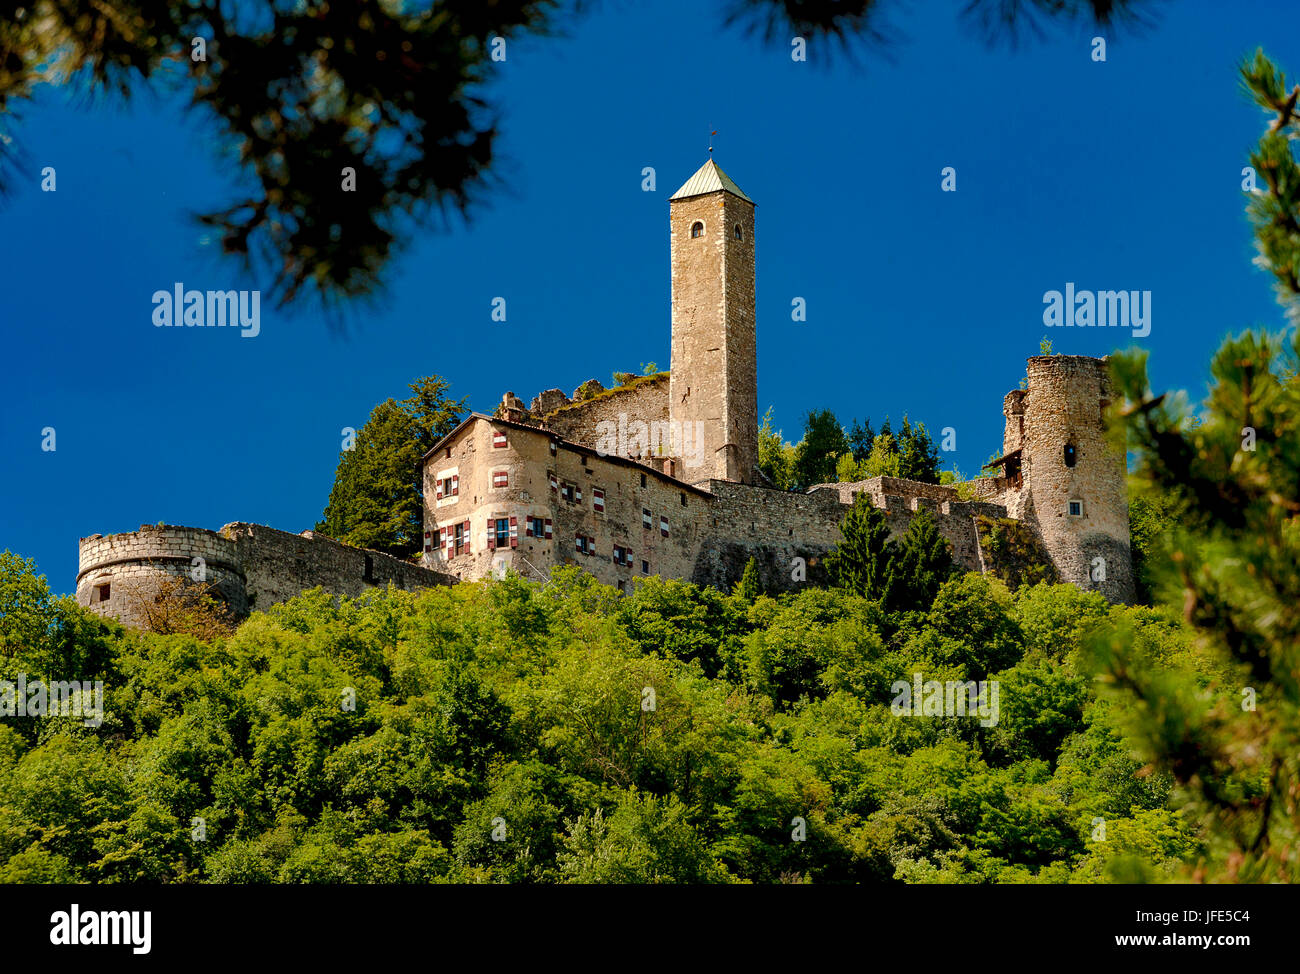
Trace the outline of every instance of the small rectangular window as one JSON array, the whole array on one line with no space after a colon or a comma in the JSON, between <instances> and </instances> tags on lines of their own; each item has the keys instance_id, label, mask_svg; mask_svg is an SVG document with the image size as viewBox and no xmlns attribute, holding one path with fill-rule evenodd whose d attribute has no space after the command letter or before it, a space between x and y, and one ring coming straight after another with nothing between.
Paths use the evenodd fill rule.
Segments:
<instances>
[{"instance_id":1,"label":"small rectangular window","mask_svg":"<svg viewBox=\"0 0 1300 974\"><path fill-rule=\"evenodd\" d=\"M510 546L510 531L509 520L505 518L499 518L494 520L495 548L506 548Z\"/></svg>"},{"instance_id":2,"label":"small rectangular window","mask_svg":"<svg viewBox=\"0 0 1300 974\"><path fill-rule=\"evenodd\" d=\"M587 550L587 538L580 534L575 535L575 548L577 552L586 554Z\"/></svg>"},{"instance_id":3,"label":"small rectangular window","mask_svg":"<svg viewBox=\"0 0 1300 974\"><path fill-rule=\"evenodd\" d=\"M457 523L454 528L454 552L458 555L468 551L467 522L465 524Z\"/></svg>"},{"instance_id":4,"label":"small rectangular window","mask_svg":"<svg viewBox=\"0 0 1300 974\"><path fill-rule=\"evenodd\" d=\"M648 575L650 573L649 562L646 560L642 560L641 565L641 570L642 574Z\"/></svg>"},{"instance_id":5,"label":"small rectangular window","mask_svg":"<svg viewBox=\"0 0 1300 974\"><path fill-rule=\"evenodd\" d=\"M1083 514L1083 504L1082 500L1070 500L1068 503L1068 511L1070 516L1074 516L1081 517Z\"/></svg>"},{"instance_id":6,"label":"small rectangular window","mask_svg":"<svg viewBox=\"0 0 1300 974\"><path fill-rule=\"evenodd\" d=\"M562 483L560 491L562 498L569 503L574 503L575 499L575 489L574 485L567 483Z\"/></svg>"},{"instance_id":7,"label":"small rectangular window","mask_svg":"<svg viewBox=\"0 0 1300 974\"><path fill-rule=\"evenodd\" d=\"M653 524L651 511L648 509L643 509L643 528L648 529L652 528Z\"/></svg>"},{"instance_id":8,"label":"small rectangular window","mask_svg":"<svg viewBox=\"0 0 1300 974\"><path fill-rule=\"evenodd\" d=\"M646 474L642 473L640 476L640 484L643 489L647 486L647 479Z\"/></svg>"},{"instance_id":9,"label":"small rectangular window","mask_svg":"<svg viewBox=\"0 0 1300 974\"><path fill-rule=\"evenodd\" d=\"M681 491L680 495L681 503L682 506L687 506L687 497L685 493Z\"/></svg>"},{"instance_id":10,"label":"small rectangular window","mask_svg":"<svg viewBox=\"0 0 1300 974\"><path fill-rule=\"evenodd\" d=\"M111 585L107 583L96 586L97 597L95 601L100 602L104 602L109 600L111 591Z\"/></svg>"},{"instance_id":11,"label":"small rectangular window","mask_svg":"<svg viewBox=\"0 0 1300 974\"><path fill-rule=\"evenodd\" d=\"M556 475L552 472L548 472L548 477L550 488L553 492L558 490L558 481Z\"/></svg>"}]
</instances>

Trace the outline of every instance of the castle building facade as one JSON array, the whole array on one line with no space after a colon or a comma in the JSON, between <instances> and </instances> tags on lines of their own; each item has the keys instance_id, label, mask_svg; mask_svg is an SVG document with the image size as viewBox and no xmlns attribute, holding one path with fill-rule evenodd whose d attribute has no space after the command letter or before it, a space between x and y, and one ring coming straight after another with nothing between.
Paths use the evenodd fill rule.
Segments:
<instances>
[{"instance_id":1,"label":"castle building facade","mask_svg":"<svg viewBox=\"0 0 1300 974\"><path fill-rule=\"evenodd\" d=\"M672 359L669 373L637 378L610 390L586 382L571 398L552 388L525 405L509 392L493 415L474 413L424 456L425 566L469 580L512 571L541 580L554 565L577 564L625 592L637 577L659 575L727 588L753 556L765 588L780 590L817 577L817 564L839 540L839 524L856 496L866 493L900 535L918 510L929 510L963 568L979 572L989 568L988 534L999 527L1018 527L1058 578L1124 603L1134 596L1124 460L1106 441L1104 413L1111 396L1106 360L1079 356L1040 356L1029 360L1026 388L1009 393L1004 402L1004 452L997 475L949 487L881 477L855 483L823 484L802 493L772 489L758 467L754 203L711 159L669 199L672 280Z\"/></svg>"},{"instance_id":2,"label":"castle building facade","mask_svg":"<svg viewBox=\"0 0 1300 974\"><path fill-rule=\"evenodd\" d=\"M540 581L557 565L578 565L622 592L652 574L728 589L753 557L764 588L773 592L824 579L822 559L840 540L840 522L860 494L884 511L892 533L901 535L919 511L929 511L959 565L970 571L992 570L998 531L1014 533L1053 576L1122 603L1134 598L1124 458L1106 442L1104 415L1112 395L1106 359L1059 355L1029 358L1026 385L1005 396L1003 453L994 476L946 486L882 477L791 492L772 488L758 466L755 203L710 159L670 198L671 360L669 372L635 378L609 390L590 380L569 397L556 388L541 392L528 406L508 392L492 415L474 412L423 456L424 540L420 566L304 532L298 536L258 525L234 523L218 532L162 525L124 534L82 539L76 597L94 611L147 628L146 602L168 582L201 568L211 587L239 616L319 585L335 594L354 595L379 584L413 589L513 572Z\"/></svg>"}]
</instances>

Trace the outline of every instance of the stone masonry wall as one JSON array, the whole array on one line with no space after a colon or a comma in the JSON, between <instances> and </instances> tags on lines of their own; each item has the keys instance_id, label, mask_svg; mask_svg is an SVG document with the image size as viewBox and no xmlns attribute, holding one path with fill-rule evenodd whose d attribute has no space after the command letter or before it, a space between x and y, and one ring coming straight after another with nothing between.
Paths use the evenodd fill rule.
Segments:
<instances>
[{"instance_id":1,"label":"stone masonry wall","mask_svg":"<svg viewBox=\"0 0 1300 974\"><path fill-rule=\"evenodd\" d=\"M625 424L640 422L647 424L667 421L669 417L668 398L669 377L667 373L660 373L653 377L643 377L630 386L609 390L593 399L565 406L542 417L541 422L564 439L594 448L597 442L597 423L610 422L617 427L622 416ZM651 458L645 448L650 444L643 444L643 450L632 449L626 454L635 458Z\"/></svg>"},{"instance_id":2,"label":"stone masonry wall","mask_svg":"<svg viewBox=\"0 0 1300 974\"><path fill-rule=\"evenodd\" d=\"M795 557L804 559L807 582L824 582L823 557L839 540L839 522L847 511L835 491L819 490L804 494L713 479L708 485L716 500L710 505L703 543L693 571L684 577L699 584L712 585L727 592L739 579L750 556L755 559L764 591L775 592L796 588L799 583L793 577Z\"/></svg>"},{"instance_id":3,"label":"stone masonry wall","mask_svg":"<svg viewBox=\"0 0 1300 974\"><path fill-rule=\"evenodd\" d=\"M304 590L318 586L335 595L356 596L369 587L393 584L408 590L449 583L454 579L375 551L354 548L308 531L298 535L263 526L235 521L218 531L170 525L142 526L138 531L106 536L95 535L79 541L78 603L139 629L148 626L144 606L159 596L169 578L203 582L212 594L222 600L237 618L300 594ZM107 585L108 599L101 598Z\"/></svg>"},{"instance_id":4,"label":"stone masonry wall","mask_svg":"<svg viewBox=\"0 0 1300 974\"><path fill-rule=\"evenodd\" d=\"M212 594L224 600L233 612L241 614L247 610L245 579L235 545L210 530L170 525L142 525L138 531L105 536L94 535L80 540L76 596L78 603L101 615L109 616L139 629L147 623L142 606L162 593L164 585L171 579L202 580Z\"/></svg>"},{"instance_id":5,"label":"stone masonry wall","mask_svg":"<svg viewBox=\"0 0 1300 974\"><path fill-rule=\"evenodd\" d=\"M265 610L269 605L289 599L307 589L319 586L334 595L354 597L373 587L385 587L390 584L407 591L448 584L454 581L444 575L377 551L352 547L310 531L297 534L245 522L233 522L222 527L220 536L234 542L245 577L250 609Z\"/></svg>"}]
</instances>

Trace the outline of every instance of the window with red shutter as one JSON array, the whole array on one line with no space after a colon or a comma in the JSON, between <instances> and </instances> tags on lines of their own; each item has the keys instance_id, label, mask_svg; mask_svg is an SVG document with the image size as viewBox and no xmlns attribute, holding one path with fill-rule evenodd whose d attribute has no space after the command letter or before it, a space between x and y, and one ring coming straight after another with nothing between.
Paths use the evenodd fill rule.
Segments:
<instances>
[{"instance_id":1,"label":"window with red shutter","mask_svg":"<svg viewBox=\"0 0 1300 974\"><path fill-rule=\"evenodd\" d=\"M494 448L505 448L507 445L507 434L503 431L494 431L493 438L493 444Z\"/></svg>"},{"instance_id":2,"label":"window with red shutter","mask_svg":"<svg viewBox=\"0 0 1300 974\"><path fill-rule=\"evenodd\" d=\"M605 495L603 489L593 489L593 506L595 511L599 513L604 513L605 509Z\"/></svg>"},{"instance_id":3,"label":"window with red shutter","mask_svg":"<svg viewBox=\"0 0 1300 974\"><path fill-rule=\"evenodd\" d=\"M453 496L458 495L458 475L453 475L451 479L451 492Z\"/></svg>"},{"instance_id":4,"label":"window with red shutter","mask_svg":"<svg viewBox=\"0 0 1300 974\"><path fill-rule=\"evenodd\" d=\"M436 483L436 499L441 500L443 497L443 484L441 480L437 480Z\"/></svg>"},{"instance_id":5,"label":"window with red shutter","mask_svg":"<svg viewBox=\"0 0 1300 974\"><path fill-rule=\"evenodd\" d=\"M667 518L661 516L660 521L660 529L663 537L669 537L669 527Z\"/></svg>"},{"instance_id":6,"label":"window with red shutter","mask_svg":"<svg viewBox=\"0 0 1300 974\"><path fill-rule=\"evenodd\" d=\"M488 519L487 524L487 550L495 550L495 538L496 526L495 519Z\"/></svg>"},{"instance_id":7,"label":"window with red shutter","mask_svg":"<svg viewBox=\"0 0 1300 974\"><path fill-rule=\"evenodd\" d=\"M509 518L509 539L511 548L518 548L517 517L513 516Z\"/></svg>"},{"instance_id":8,"label":"window with red shutter","mask_svg":"<svg viewBox=\"0 0 1300 974\"><path fill-rule=\"evenodd\" d=\"M498 471L493 473L493 488L503 488L508 486L508 471Z\"/></svg>"},{"instance_id":9,"label":"window with red shutter","mask_svg":"<svg viewBox=\"0 0 1300 974\"><path fill-rule=\"evenodd\" d=\"M553 526L552 519L545 519L544 524L544 529L545 539L553 539Z\"/></svg>"},{"instance_id":10,"label":"window with red shutter","mask_svg":"<svg viewBox=\"0 0 1300 974\"><path fill-rule=\"evenodd\" d=\"M470 544L471 524L469 520L463 521L463 537L464 553L470 553Z\"/></svg>"}]
</instances>

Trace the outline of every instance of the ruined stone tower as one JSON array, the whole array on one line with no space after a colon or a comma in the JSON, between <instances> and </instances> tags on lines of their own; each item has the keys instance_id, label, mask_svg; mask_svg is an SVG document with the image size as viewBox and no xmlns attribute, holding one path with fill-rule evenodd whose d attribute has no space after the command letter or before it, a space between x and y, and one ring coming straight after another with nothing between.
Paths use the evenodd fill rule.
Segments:
<instances>
[{"instance_id":1,"label":"ruined stone tower","mask_svg":"<svg viewBox=\"0 0 1300 974\"><path fill-rule=\"evenodd\" d=\"M681 430L689 460L683 461L676 475L691 484L716 479L752 484L758 478L756 359L754 202L710 159L670 198L671 282L671 366L669 409L673 430Z\"/></svg>"},{"instance_id":2,"label":"ruined stone tower","mask_svg":"<svg viewBox=\"0 0 1300 974\"><path fill-rule=\"evenodd\" d=\"M1131 602L1134 596L1124 456L1113 449L1106 438L1103 414L1112 397L1107 360L1082 356L1051 355L1029 358L1027 391L1010 393L1003 405L1006 422L1004 448L1012 460L1006 471L1023 477L1023 488L1011 492L1020 496L1007 499L1008 514L1034 524L1063 582L1103 593L1110 601Z\"/></svg>"}]
</instances>

